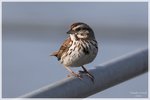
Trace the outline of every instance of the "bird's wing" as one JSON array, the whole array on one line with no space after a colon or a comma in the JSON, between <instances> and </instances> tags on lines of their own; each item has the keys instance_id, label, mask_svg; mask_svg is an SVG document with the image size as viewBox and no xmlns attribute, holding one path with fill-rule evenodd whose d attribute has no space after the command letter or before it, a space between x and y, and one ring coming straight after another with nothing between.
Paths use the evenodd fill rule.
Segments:
<instances>
[{"instance_id":1,"label":"bird's wing","mask_svg":"<svg viewBox=\"0 0 150 100\"><path fill-rule=\"evenodd\" d=\"M61 46L59 50L59 51L53 53L51 56L56 56L58 59L59 61L61 58L61 57L63 54L64 53L67 51L68 51L69 48L72 44L73 43L70 37L66 39Z\"/></svg>"}]
</instances>

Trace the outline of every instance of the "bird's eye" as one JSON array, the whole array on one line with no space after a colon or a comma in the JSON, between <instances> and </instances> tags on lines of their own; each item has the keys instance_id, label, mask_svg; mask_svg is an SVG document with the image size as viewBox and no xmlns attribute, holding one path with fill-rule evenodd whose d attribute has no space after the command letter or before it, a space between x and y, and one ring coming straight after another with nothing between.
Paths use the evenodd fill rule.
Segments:
<instances>
[{"instance_id":1,"label":"bird's eye","mask_svg":"<svg viewBox=\"0 0 150 100\"><path fill-rule=\"evenodd\" d=\"M88 28L83 28L83 30L88 30Z\"/></svg>"},{"instance_id":2,"label":"bird's eye","mask_svg":"<svg viewBox=\"0 0 150 100\"><path fill-rule=\"evenodd\" d=\"M77 28L76 31L80 31L81 29L82 28Z\"/></svg>"}]
</instances>

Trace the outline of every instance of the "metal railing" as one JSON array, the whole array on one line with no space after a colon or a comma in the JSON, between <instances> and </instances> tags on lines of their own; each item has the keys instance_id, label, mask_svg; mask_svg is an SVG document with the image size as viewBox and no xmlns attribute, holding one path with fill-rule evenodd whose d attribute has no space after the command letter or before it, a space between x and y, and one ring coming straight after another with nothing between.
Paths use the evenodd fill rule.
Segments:
<instances>
[{"instance_id":1,"label":"metal railing","mask_svg":"<svg viewBox=\"0 0 150 100\"><path fill-rule=\"evenodd\" d=\"M25 95L19 97L24 98L80 98L87 97L101 91L113 86L117 84L127 80L143 73L148 71L148 49L141 49L143 50L139 50L133 53L128 54L112 60L102 64L98 66L94 69L90 70L90 73L95 76L95 81L93 84L92 81L85 75L84 74L82 80L79 79L75 77L71 77L60 81L41 88Z\"/></svg>"}]
</instances>

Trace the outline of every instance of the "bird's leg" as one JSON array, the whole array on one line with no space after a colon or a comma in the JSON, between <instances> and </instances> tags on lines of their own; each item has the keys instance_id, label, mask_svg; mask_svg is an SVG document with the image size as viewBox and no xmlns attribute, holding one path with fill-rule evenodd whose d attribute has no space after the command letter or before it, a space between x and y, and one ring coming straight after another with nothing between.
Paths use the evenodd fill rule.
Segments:
<instances>
[{"instance_id":1,"label":"bird's leg","mask_svg":"<svg viewBox=\"0 0 150 100\"><path fill-rule=\"evenodd\" d=\"M81 73L85 73L89 76L93 83L94 81L94 76L88 72L84 66L80 66L82 67L84 71L80 71Z\"/></svg>"},{"instance_id":2,"label":"bird's leg","mask_svg":"<svg viewBox=\"0 0 150 100\"><path fill-rule=\"evenodd\" d=\"M75 73L75 72L72 71L69 67L65 66L66 69L74 76L80 78L78 79L82 79L80 75Z\"/></svg>"}]
</instances>

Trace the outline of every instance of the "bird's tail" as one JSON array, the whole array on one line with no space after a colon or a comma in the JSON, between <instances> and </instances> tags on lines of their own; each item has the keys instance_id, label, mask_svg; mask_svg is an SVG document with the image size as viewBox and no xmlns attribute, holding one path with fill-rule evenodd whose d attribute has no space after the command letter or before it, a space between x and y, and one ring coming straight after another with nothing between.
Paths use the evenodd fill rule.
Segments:
<instances>
[{"instance_id":1,"label":"bird's tail","mask_svg":"<svg viewBox=\"0 0 150 100\"><path fill-rule=\"evenodd\" d=\"M58 52L54 52L49 56L56 56L57 57Z\"/></svg>"}]
</instances>

